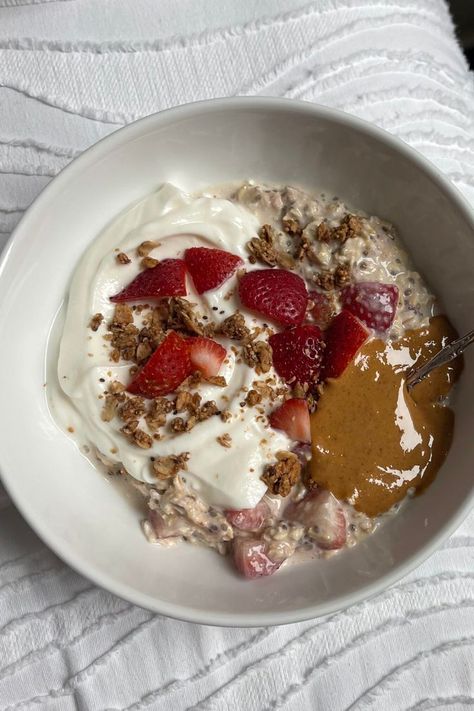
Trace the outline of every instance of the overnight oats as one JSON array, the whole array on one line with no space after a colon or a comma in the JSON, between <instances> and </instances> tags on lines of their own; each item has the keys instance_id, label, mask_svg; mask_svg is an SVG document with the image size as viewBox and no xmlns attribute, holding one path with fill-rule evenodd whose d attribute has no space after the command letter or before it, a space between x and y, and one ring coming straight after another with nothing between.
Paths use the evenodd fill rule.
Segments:
<instances>
[{"instance_id":1,"label":"overnight oats","mask_svg":"<svg viewBox=\"0 0 474 711\"><path fill-rule=\"evenodd\" d=\"M393 226L323 194L311 195L292 187L276 188L246 182L191 196L168 183L120 216L95 240L78 265L70 290L55 383L49 383L49 398L54 418L99 465L143 495L143 531L149 541L156 544L198 543L228 556L241 574L250 578L274 574L288 559L324 558L354 545L397 511L403 500L431 482L449 450L454 421L447 397L461 367L456 362L438 369L408 393L404 375L456 336L401 245Z\"/></svg>"}]
</instances>

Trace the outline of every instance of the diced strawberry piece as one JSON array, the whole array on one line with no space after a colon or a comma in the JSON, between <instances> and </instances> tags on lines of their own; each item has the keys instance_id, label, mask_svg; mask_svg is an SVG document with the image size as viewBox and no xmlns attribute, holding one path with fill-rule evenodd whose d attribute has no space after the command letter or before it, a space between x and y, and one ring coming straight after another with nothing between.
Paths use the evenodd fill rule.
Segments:
<instances>
[{"instance_id":1,"label":"diced strawberry piece","mask_svg":"<svg viewBox=\"0 0 474 711\"><path fill-rule=\"evenodd\" d=\"M187 268L191 275L197 291L200 294L218 287L233 275L239 265L243 264L243 260L238 256L222 250L202 247L194 247L186 250L185 255L185 260Z\"/></svg>"},{"instance_id":2,"label":"diced strawberry piece","mask_svg":"<svg viewBox=\"0 0 474 711\"><path fill-rule=\"evenodd\" d=\"M242 304L251 310L263 315L283 325L291 325L300 324L305 316L308 299L308 295L304 280L299 276L289 271L282 269L263 269L247 272L240 281L239 294Z\"/></svg>"},{"instance_id":3,"label":"diced strawberry piece","mask_svg":"<svg viewBox=\"0 0 474 711\"><path fill-rule=\"evenodd\" d=\"M185 279L186 275L186 266L184 261L179 259L167 259L158 263L158 265L140 272L134 280L119 293L109 298L113 302L122 302L176 296L186 296L187 292Z\"/></svg>"},{"instance_id":4,"label":"diced strawberry piece","mask_svg":"<svg viewBox=\"0 0 474 711\"><path fill-rule=\"evenodd\" d=\"M271 427L284 431L291 439L302 442L311 443L310 420L308 406L306 400L299 398L293 398L286 401L279 407L271 413L269 420Z\"/></svg>"},{"instance_id":5,"label":"diced strawberry piece","mask_svg":"<svg viewBox=\"0 0 474 711\"><path fill-rule=\"evenodd\" d=\"M171 330L144 366L133 379L127 389L130 393L150 398L162 396L173 392L192 372L190 357L190 349L188 341L175 332Z\"/></svg>"},{"instance_id":6,"label":"diced strawberry piece","mask_svg":"<svg viewBox=\"0 0 474 711\"><path fill-rule=\"evenodd\" d=\"M320 328L325 329L334 317L334 306L330 297L326 294L315 291L309 291L309 297L313 305L310 312L313 320Z\"/></svg>"},{"instance_id":7,"label":"diced strawberry piece","mask_svg":"<svg viewBox=\"0 0 474 711\"><path fill-rule=\"evenodd\" d=\"M214 340L204 337L194 337L189 339L190 349L190 356L192 368L201 372L204 376L209 377L217 375L224 360L227 353L225 348Z\"/></svg>"},{"instance_id":8,"label":"diced strawberry piece","mask_svg":"<svg viewBox=\"0 0 474 711\"><path fill-rule=\"evenodd\" d=\"M229 523L234 527L240 530L247 531L256 531L260 529L270 514L270 510L266 502L262 500L252 509L229 510L225 511L225 515Z\"/></svg>"},{"instance_id":9,"label":"diced strawberry piece","mask_svg":"<svg viewBox=\"0 0 474 711\"><path fill-rule=\"evenodd\" d=\"M269 341L273 354L273 364L277 373L288 382L311 383L317 382L323 358L324 346L324 337L319 327L312 325L304 325L270 336Z\"/></svg>"},{"instance_id":10,"label":"diced strawberry piece","mask_svg":"<svg viewBox=\"0 0 474 711\"><path fill-rule=\"evenodd\" d=\"M395 284L384 284L376 282L361 282L345 287L342 291L342 302L344 307L356 316L369 327L381 332L387 331L392 324L395 317L400 292Z\"/></svg>"},{"instance_id":11,"label":"diced strawberry piece","mask_svg":"<svg viewBox=\"0 0 474 711\"><path fill-rule=\"evenodd\" d=\"M361 346L366 340L369 334L365 328L355 316L347 310L343 310L334 318L325 334L326 346L324 358L324 363L322 371L322 378L336 378L340 376L347 366L353 359L355 355Z\"/></svg>"},{"instance_id":12,"label":"diced strawberry piece","mask_svg":"<svg viewBox=\"0 0 474 711\"><path fill-rule=\"evenodd\" d=\"M254 578L271 575L278 570L283 561L275 562L268 557L266 542L255 538L235 538L233 545L233 555L236 568L246 578Z\"/></svg>"},{"instance_id":13,"label":"diced strawberry piece","mask_svg":"<svg viewBox=\"0 0 474 711\"><path fill-rule=\"evenodd\" d=\"M289 504L284 513L285 518L302 523L306 527L311 529L311 536L316 542L320 548L327 550L339 549L345 545L347 536L347 527L345 515L339 501L328 491L320 489L316 489L307 493L301 501Z\"/></svg>"}]
</instances>

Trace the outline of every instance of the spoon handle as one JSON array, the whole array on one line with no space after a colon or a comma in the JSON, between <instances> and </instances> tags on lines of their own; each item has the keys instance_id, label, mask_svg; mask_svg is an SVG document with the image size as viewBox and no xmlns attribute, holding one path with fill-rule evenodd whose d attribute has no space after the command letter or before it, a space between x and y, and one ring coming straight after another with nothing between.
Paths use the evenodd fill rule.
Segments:
<instances>
[{"instance_id":1,"label":"spoon handle","mask_svg":"<svg viewBox=\"0 0 474 711\"><path fill-rule=\"evenodd\" d=\"M407 374L406 383L407 389L410 390L424 379L433 369L449 362L459 356L468 346L474 342L474 329L465 335L453 341L442 349L429 360L421 366L412 368Z\"/></svg>"}]
</instances>

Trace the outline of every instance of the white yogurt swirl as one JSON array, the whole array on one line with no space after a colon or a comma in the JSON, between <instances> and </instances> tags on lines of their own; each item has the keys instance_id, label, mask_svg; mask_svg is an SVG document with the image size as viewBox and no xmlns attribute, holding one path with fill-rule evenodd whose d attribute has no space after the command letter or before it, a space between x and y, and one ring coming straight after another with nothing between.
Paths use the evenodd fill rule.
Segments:
<instances>
[{"instance_id":1,"label":"white yogurt swirl","mask_svg":"<svg viewBox=\"0 0 474 711\"><path fill-rule=\"evenodd\" d=\"M73 428L77 443L97 450L114 463L121 464L136 479L150 483L154 481L149 457L190 452L186 481L210 504L231 508L250 508L256 505L267 489L260 477L266 464L273 461L278 450L288 449L292 441L282 432L272 430L256 408L240 405L255 380L273 377L280 382L274 371L259 377L231 349L232 342L222 338L217 339L227 348L228 356L219 374L225 377L228 387L202 386L199 391L203 400L215 400L219 408L232 412L232 419L225 423L217 416L198 424L189 432L177 434L169 433L147 450L140 449L120 432L121 423L117 417L110 423L101 419L104 391L111 380L130 381L129 364L112 364L109 358L109 344L103 338L115 308L108 298L124 288L139 272L138 259L127 265L120 265L115 258L117 250L132 254L142 241L151 240L160 243L150 255L159 259L182 257L187 247L200 246L220 248L241 256L247 269L256 268L248 262L245 244L258 231L259 221L245 208L223 199L189 196L168 183L113 221L89 247L75 271L69 294L65 324L61 340L56 382L49 382L49 400L53 415L63 429ZM233 276L219 288L197 296L191 280L187 278L188 300L196 304L199 313L214 321L221 321L239 308L249 327L262 326L263 321L241 307L236 295L237 277ZM104 323L95 334L89 327L91 315L99 312L104 315ZM231 435L232 446L226 449L216 439L225 434Z\"/></svg>"}]
</instances>

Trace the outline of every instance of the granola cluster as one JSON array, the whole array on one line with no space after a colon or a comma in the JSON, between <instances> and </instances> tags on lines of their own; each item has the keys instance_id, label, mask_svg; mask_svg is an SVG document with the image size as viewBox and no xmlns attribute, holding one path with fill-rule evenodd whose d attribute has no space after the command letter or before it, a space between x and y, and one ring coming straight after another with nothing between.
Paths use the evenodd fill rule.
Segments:
<instances>
[{"instance_id":1,"label":"granola cluster","mask_svg":"<svg viewBox=\"0 0 474 711\"><path fill-rule=\"evenodd\" d=\"M286 497L290 492L293 486L300 480L301 472L301 464L296 454L286 451L279 451L276 455L277 463L267 466L265 471L261 478L263 482L267 485L271 493L279 496Z\"/></svg>"}]
</instances>

